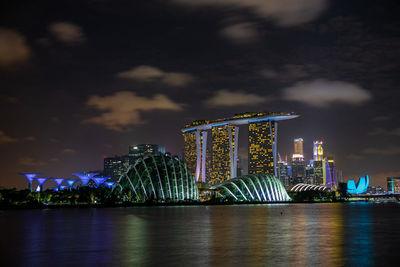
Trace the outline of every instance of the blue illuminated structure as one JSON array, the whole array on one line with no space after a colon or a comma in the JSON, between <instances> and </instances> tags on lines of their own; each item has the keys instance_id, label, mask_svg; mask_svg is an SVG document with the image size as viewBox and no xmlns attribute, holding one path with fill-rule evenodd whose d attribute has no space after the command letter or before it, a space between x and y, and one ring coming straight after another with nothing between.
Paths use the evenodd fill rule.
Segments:
<instances>
[{"instance_id":1,"label":"blue illuminated structure","mask_svg":"<svg viewBox=\"0 0 400 267\"><path fill-rule=\"evenodd\" d=\"M98 176L93 178L92 178L96 183L97 186L99 186L105 182L107 180L111 178L109 177Z\"/></svg>"},{"instance_id":2,"label":"blue illuminated structure","mask_svg":"<svg viewBox=\"0 0 400 267\"><path fill-rule=\"evenodd\" d=\"M71 189L72 187L77 180L71 179L66 179L65 181L68 185Z\"/></svg>"},{"instance_id":3,"label":"blue illuminated structure","mask_svg":"<svg viewBox=\"0 0 400 267\"><path fill-rule=\"evenodd\" d=\"M52 178L53 181L56 182L57 186L57 189L60 190L60 187L62 183L64 180L63 178Z\"/></svg>"},{"instance_id":4,"label":"blue illuminated structure","mask_svg":"<svg viewBox=\"0 0 400 267\"><path fill-rule=\"evenodd\" d=\"M50 178L35 178L35 179L39 184L40 188L40 192L44 191L43 190L43 184Z\"/></svg>"},{"instance_id":5,"label":"blue illuminated structure","mask_svg":"<svg viewBox=\"0 0 400 267\"><path fill-rule=\"evenodd\" d=\"M367 191L367 189L369 185L369 176L367 175L364 177L360 177L358 182L356 185L354 180L349 180L347 184L347 192L351 194L361 194Z\"/></svg>"},{"instance_id":6,"label":"blue illuminated structure","mask_svg":"<svg viewBox=\"0 0 400 267\"><path fill-rule=\"evenodd\" d=\"M99 174L100 173L92 172L85 172L81 173L74 173L72 174L80 178L81 182L82 182L82 186L87 186L88 182L95 176Z\"/></svg>"},{"instance_id":7,"label":"blue illuminated structure","mask_svg":"<svg viewBox=\"0 0 400 267\"><path fill-rule=\"evenodd\" d=\"M105 182L105 184L108 188L112 188L115 183L114 181L107 181L109 182Z\"/></svg>"},{"instance_id":8,"label":"blue illuminated structure","mask_svg":"<svg viewBox=\"0 0 400 267\"><path fill-rule=\"evenodd\" d=\"M24 176L28 181L28 188L32 193L32 181L38 176L42 174L40 173L19 173L19 174Z\"/></svg>"},{"instance_id":9,"label":"blue illuminated structure","mask_svg":"<svg viewBox=\"0 0 400 267\"><path fill-rule=\"evenodd\" d=\"M68 187L66 186L61 185L59 189L59 190L63 190Z\"/></svg>"}]
</instances>

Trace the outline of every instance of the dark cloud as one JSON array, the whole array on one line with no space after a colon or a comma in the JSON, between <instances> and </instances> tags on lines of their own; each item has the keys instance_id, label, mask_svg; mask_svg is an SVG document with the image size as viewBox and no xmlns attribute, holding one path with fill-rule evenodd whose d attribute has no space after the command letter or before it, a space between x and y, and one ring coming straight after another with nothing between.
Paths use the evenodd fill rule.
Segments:
<instances>
[{"instance_id":1,"label":"dark cloud","mask_svg":"<svg viewBox=\"0 0 400 267\"><path fill-rule=\"evenodd\" d=\"M12 143L17 141L17 139L7 135L2 131L0 129L0 144L3 144Z\"/></svg>"},{"instance_id":2,"label":"dark cloud","mask_svg":"<svg viewBox=\"0 0 400 267\"><path fill-rule=\"evenodd\" d=\"M64 43L69 45L73 45L80 44L86 41L86 38L84 33L81 27L77 25L67 22L54 22L56 23L53 23L49 26L49 30L55 38Z\"/></svg>"},{"instance_id":3,"label":"dark cloud","mask_svg":"<svg viewBox=\"0 0 400 267\"><path fill-rule=\"evenodd\" d=\"M328 6L328 0L267 0L269 1L261 0L249 0L245 1L239 0L170 0L173 2L192 7L212 6L218 8L233 8L249 10L255 15L261 18L272 21L281 26L290 26L311 21L318 17Z\"/></svg>"},{"instance_id":4,"label":"dark cloud","mask_svg":"<svg viewBox=\"0 0 400 267\"><path fill-rule=\"evenodd\" d=\"M215 95L203 102L208 106L213 107L232 107L240 105L255 105L267 102L271 100L266 97L244 92L245 91L238 91L220 90L215 93Z\"/></svg>"},{"instance_id":5,"label":"dark cloud","mask_svg":"<svg viewBox=\"0 0 400 267\"><path fill-rule=\"evenodd\" d=\"M160 82L167 85L174 86L184 86L192 82L195 78L191 75L186 73L176 72L166 72L158 68L150 66L143 65L133 68L130 70L118 73L116 77L135 80L147 82Z\"/></svg>"},{"instance_id":6,"label":"dark cloud","mask_svg":"<svg viewBox=\"0 0 400 267\"><path fill-rule=\"evenodd\" d=\"M155 110L163 110L178 111L182 110L182 105L175 102L163 94L157 94L151 97L137 96L134 92L126 91L121 91L109 96L91 96L86 105L101 112L101 115L83 120L82 123L88 123L101 125L108 129L118 131L126 130L129 126L141 124L145 123L145 121L141 119L140 112L147 112Z\"/></svg>"},{"instance_id":7,"label":"dark cloud","mask_svg":"<svg viewBox=\"0 0 400 267\"><path fill-rule=\"evenodd\" d=\"M341 81L332 81L321 79L316 80L299 82L290 87L283 89L283 99L290 101L295 101L317 107L326 108L334 103L357 104L361 104L373 98L372 95L366 90L355 84Z\"/></svg>"},{"instance_id":8,"label":"dark cloud","mask_svg":"<svg viewBox=\"0 0 400 267\"><path fill-rule=\"evenodd\" d=\"M26 62L30 59L32 53L31 49L28 45L24 36L18 32L12 29L0 27L0 69L8 69L13 68Z\"/></svg>"}]
</instances>

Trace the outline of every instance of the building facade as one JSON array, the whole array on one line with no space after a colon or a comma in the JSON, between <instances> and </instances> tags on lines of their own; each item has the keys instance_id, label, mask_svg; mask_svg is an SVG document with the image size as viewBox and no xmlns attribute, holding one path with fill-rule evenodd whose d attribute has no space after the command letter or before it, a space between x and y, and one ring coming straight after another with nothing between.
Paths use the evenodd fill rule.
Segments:
<instances>
[{"instance_id":1,"label":"building facade","mask_svg":"<svg viewBox=\"0 0 400 267\"><path fill-rule=\"evenodd\" d=\"M254 174L261 173L275 175L275 168L276 152L275 148L276 136L276 123L272 121L265 121L263 122L257 122L249 124L249 130L248 139L249 137L248 172L250 174Z\"/></svg>"},{"instance_id":2,"label":"building facade","mask_svg":"<svg viewBox=\"0 0 400 267\"><path fill-rule=\"evenodd\" d=\"M400 193L400 177L387 177L387 192L390 193Z\"/></svg>"},{"instance_id":3,"label":"building facade","mask_svg":"<svg viewBox=\"0 0 400 267\"><path fill-rule=\"evenodd\" d=\"M238 139L239 127L230 125L224 125L222 126L216 126L212 128L212 163L210 175L209 180L209 185L215 185L221 183L237 176L237 165L238 143Z\"/></svg>"}]
</instances>

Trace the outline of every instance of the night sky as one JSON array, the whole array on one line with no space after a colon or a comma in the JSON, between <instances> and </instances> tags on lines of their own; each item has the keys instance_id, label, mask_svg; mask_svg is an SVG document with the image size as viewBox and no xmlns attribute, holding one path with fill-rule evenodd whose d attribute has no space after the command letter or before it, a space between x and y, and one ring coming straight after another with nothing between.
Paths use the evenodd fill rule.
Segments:
<instances>
[{"instance_id":1,"label":"night sky","mask_svg":"<svg viewBox=\"0 0 400 267\"><path fill-rule=\"evenodd\" d=\"M282 156L293 154L293 138L303 137L306 160L312 157L312 140L322 139L327 155L335 157L337 168L342 170L346 180L369 174L373 185L386 186L385 176L400 175L399 76L400 58L399 1L258 0L192 0L128 1L77 1L3 1L0 5L0 139L1 165L0 186L23 188L28 184L18 172L39 171L46 177L72 177L71 172L103 169L103 157L127 153L129 144L152 143L164 145L166 150L178 155L182 154L183 140L180 130L185 124L198 119L216 119L247 111L291 111L301 114L300 118L279 123L278 150ZM246 131L241 129L240 157L247 161Z\"/></svg>"}]
</instances>

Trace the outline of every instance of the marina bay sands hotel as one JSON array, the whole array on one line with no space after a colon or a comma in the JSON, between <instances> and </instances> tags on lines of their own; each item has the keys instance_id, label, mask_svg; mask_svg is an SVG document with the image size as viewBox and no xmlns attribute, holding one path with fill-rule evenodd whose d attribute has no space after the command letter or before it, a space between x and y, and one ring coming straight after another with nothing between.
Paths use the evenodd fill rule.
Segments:
<instances>
[{"instance_id":1,"label":"marina bay sands hotel","mask_svg":"<svg viewBox=\"0 0 400 267\"><path fill-rule=\"evenodd\" d=\"M185 126L182 130L184 141L184 155L185 161L189 169L193 171L196 181L204 183L208 182L211 185L215 185L236 177L237 175L238 151L239 126L244 125L248 125L248 174L262 173L267 174L276 174L277 146L277 141L278 121L292 119L300 116L293 113L244 113L228 118L213 120L201 120L195 121ZM207 145L208 130L211 130L211 166L207 162L210 155ZM206 176L208 173L208 180Z\"/></svg>"}]
</instances>

